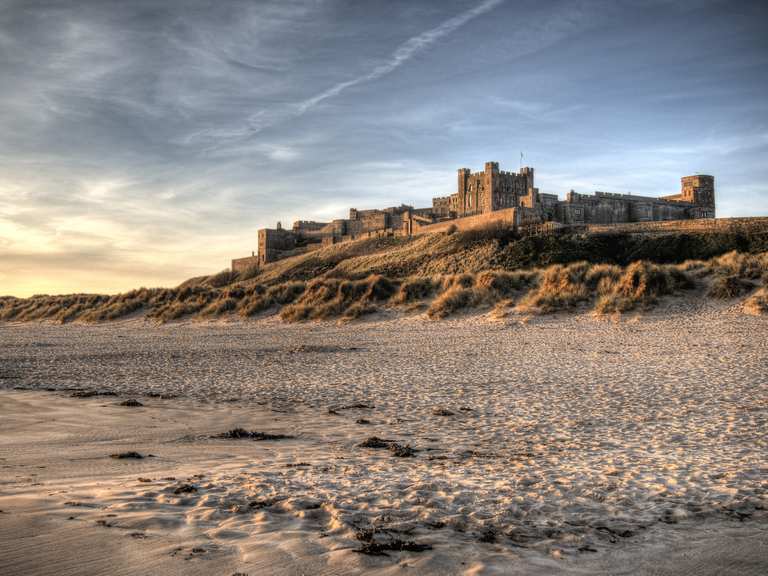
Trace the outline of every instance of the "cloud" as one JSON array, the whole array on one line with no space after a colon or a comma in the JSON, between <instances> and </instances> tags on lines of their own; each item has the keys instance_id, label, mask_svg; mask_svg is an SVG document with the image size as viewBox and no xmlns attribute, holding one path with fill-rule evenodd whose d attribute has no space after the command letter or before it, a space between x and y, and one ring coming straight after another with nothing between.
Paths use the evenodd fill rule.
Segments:
<instances>
[{"instance_id":1,"label":"cloud","mask_svg":"<svg viewBox=\"0 0 768 576\"><path fill-rule=\"evenodd\" d=\"M398 46L386 61L368 72L346 81L340 82L296 104L288 104L272 110L260 110L250 115L245 125L228 129L203 130L190 136L188 141L194 141L202 138L218 140L210 149L216 149L226 145L226 140L241 139L251 137L283 121L302 116L327 100L338 96L350 88L379 79L393 72L421 52L429 48L442 38L454 32L472 20L490 11L506 0L485 0L479 4L409 39Z\"/></svg>"},{"instance_id":2,"label":"cloud","mask_svg":"<svg viewBox=\"0 0 768 576\"><path fill-rule=\"evenodd\" d=\"M341 82L322 92L300 103L295 111L299 115L304 114L325 100L336 96L351 87L380 78L392 72L419 53L428 48L440 39L452 33L473 19L491 10L503 2L505 0L486 0L478 5L462 13L447 20L435 27L409 39L398 47L387 61L367 73L350 80Z\"/></svg>"},{"instance_id":3,"label":"cloud","mask_svg":"<svg viewBox=\"0 0 768 576\"><path fill-rule=\"evenodd\" d=\"M271 160L280 161L289 161L294 160L300 157L300 153L296 149L282 146L272 146L266 153Z\"/></svg>"}]
</instances>

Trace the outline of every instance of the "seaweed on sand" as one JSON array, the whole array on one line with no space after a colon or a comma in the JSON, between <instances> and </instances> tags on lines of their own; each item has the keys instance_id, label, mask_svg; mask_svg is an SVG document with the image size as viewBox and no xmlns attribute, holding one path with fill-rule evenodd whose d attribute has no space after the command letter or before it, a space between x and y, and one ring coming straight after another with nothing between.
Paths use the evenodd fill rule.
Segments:
<instances>
[{"instance_id":1,"label":"seaweed on sand","mask_svg":"<svg viewBox=\"0 0 768 576\"><path fill-rule=\"evenodd\" d=\"M256 441L278 440L295 438L293 436L282 434L274 434L257 431L249 431L242 428L235 428L226 432L212 436L212 438L227 439L250 439Z\"/></svg>"}]
</instances>

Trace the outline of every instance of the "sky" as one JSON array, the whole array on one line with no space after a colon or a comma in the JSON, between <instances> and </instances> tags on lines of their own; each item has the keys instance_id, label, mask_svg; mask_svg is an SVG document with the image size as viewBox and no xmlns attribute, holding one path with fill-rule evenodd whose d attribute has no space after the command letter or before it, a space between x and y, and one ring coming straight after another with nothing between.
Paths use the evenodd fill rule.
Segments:
<instances>
[{"instance_id":1,"label":"sky","mask_svg":"<svg viewBox=\"0 0 768 576\"><path fill-rule=\"evenodd\" d=\"M502 169L517 170L521 161L534 167L541 193L611 191L650 195L677 194L680 176L702 173L715 175L718 217L768 215L768 2L689 0L425 0L77 1L0 0L0 295L84 292L114 293L142 286L174 286L189 277L216 272L256 249L257 229L299 219L325 220L346 215L350 207L429 206L433 196L454 193L458 167L480 170L486 161L499 161Z\"/></svg>"}]
</instances>

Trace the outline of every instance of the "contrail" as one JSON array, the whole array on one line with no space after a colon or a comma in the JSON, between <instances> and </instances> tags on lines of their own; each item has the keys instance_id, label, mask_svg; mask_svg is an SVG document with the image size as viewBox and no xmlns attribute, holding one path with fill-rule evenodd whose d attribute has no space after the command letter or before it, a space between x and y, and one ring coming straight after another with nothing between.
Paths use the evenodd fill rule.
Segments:
<instances>
[{"instance_id":1,"label":"contrail","mask_svg":"<svg viewBox=\"0 0 768 576\"><path fill-rule=\"evenodd\" d=\"M407 40L394 51L388 61L378 66L368 73L353 79L339 83L324 91L300 103L296 111L297 116L302 115L326 99L334 97L351 87L359 84L377 79L390 73L409 60L415 55L429 47L441 38L453 32L471 20L491 10L503 2L505 0L486 0L475 7L447 20L436 27L422 33Z\"/></svg>"},{"instance_id":2,"label":"contrail","mask_svg":"<svg viewBox=\"0 0 768 576\"><path fill-rule=\"evenodd\" d=\"M380 78L392 72L418 54L431 46L440 39L453 32L475 18L493 9L506 0L485 0L474 7L443 22L437 26L408 39L397 47L386 62L375 67L369 72L347 81L341 82L303 101L289 105L281 111L261 110L250 115L245 126L228 129L208 129L189 136L187 142L202 137L217 139L219 143L208 150L215 150L227 146L226 142L248 139L266 129L286 120L302 116L324 101L337 96L349 88Z\"/></svg>"}]
</instances>

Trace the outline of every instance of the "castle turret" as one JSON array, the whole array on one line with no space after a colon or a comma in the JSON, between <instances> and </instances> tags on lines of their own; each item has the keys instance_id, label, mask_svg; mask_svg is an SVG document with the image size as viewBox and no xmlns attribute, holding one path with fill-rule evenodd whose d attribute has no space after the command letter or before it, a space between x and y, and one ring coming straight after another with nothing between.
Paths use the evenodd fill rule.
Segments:
<instances>
[{"instance_id":1,"label":"castle turret","mask_svg":"<svg viewBox=\"0 0 768 576\"><path fill-rule=\"evenodd\" d=\"M714 177L710 175L692 175L681 178L681 190L680 199L685 202L689 202L696 205L695 213L692 217L699 218L715 218L715 200Z\"/></svg>"},{"instance_id":2,"label":"castle turret","mask_svg":"<svg viewBox=\"0 0 768 576\"><path fill-rule=\"evenodd\" d=\"M520 173L521 176L525 176L526 180L526 187L525 185L526 190L534 188L534 168L525 166L521 168Z\"/></svg>"},{"instance_id":3,"label":"castle turret","mask_svg":"<svg viewBox=\"0 0 768 576\"><path fill-rule=\"evenodd\" d=\"M483 188L482 193L478 192L475 211L480 212L491 212L494 208L494 199L497 193L499 180L499 163L491 161L485 163Z\"/></svg>"},{"instance_id":4,"label":"castle turret","mask_svg":"<svg viewBox=\"0 0 768 576\"><path fill-rule=\"evenodd\" d=\"M460 168L458 171L458 180L457 193L455 203L455 210L460 213L462 213L466 210L467 202L467 196L471 172L469 168Z\"/></svg>"},{"instance_id":5,"label":"castle turret","mask_svg":"<svg viewBox=\"0 0 768 576\"><path fill-rule=\"evenodd\" d=\"M470 175L470 169L466 168L459 168L458 171L458 182L457 191L460 195L465 193Z\"/></svg>"}]
</instances>

